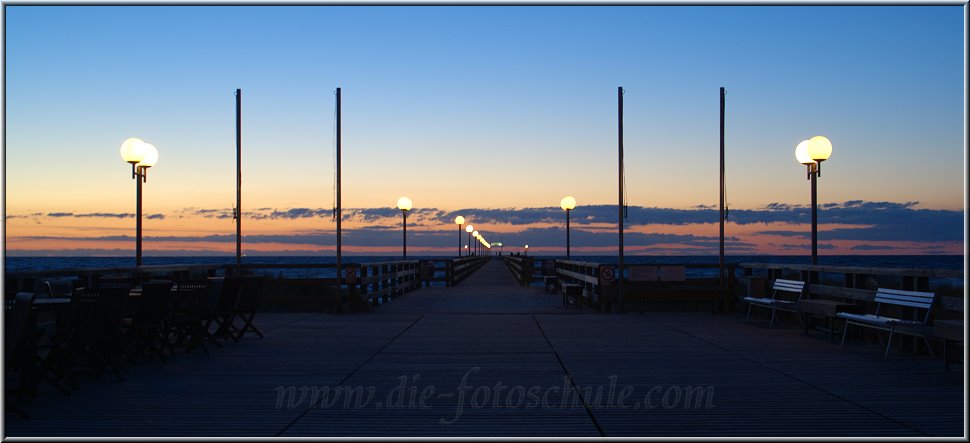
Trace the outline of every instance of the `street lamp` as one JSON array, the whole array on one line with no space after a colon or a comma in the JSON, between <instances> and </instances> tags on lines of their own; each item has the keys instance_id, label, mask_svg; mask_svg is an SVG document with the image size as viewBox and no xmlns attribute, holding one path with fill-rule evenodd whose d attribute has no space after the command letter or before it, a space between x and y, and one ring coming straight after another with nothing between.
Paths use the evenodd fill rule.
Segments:
<instances>
[{"instance_id":1,"label":"street lamp","mask_svg":"<svg viewBox=\"0 0 970 443\"><path fill-rule=\"evenodd\" d=\"M832 146L830 141L824 136L815 136L810 139L800 142L797 146L795 152L796 159L802 164L806 165L807 171L807 178L811 183L812 228L811 238L812 244L812 253L811 257L812 265L817 265L817 179L820 175L821 163L829 158L832 152Z\"/></svg>"},{"instance_id":2,"label":"street lamp","mask_svg":"<svg viewBox=\"0 0 970 443\"><path fill-rule=\"evenodd\" d=\"M458 237L459 241L458 246L458 252L459 252L458 256L461 257L461 238L462 225L463 225L465 221L464 217L459 215L455 218L455 222L458 226L458 233L459 233Z\"/></svg>"},{"instance_id":3,"label":"street lamp","mask_svg":"<svg viewBox=\"0 0 970 443\"><path fill-rule=\"evenodd\" d=\"M561 200L560 205L562 209L566 211L566 233L567 239L566 244L567 256L567 260L571 258L570 249L570 238L569 215L571 210L575 208L576 204L575 198L571 196L566 196Z\"/></svg>"},{"instance_id":4,"label":"street lamp","mask_svg":"<svg viewBox=\"0 0 970 443\"><path fill-rule=\"evenodd\" d=\"M400 197L397 202L398 209L401 209L402 213L403 239L403 257L406 258L406 223L407 213L412 207L412 202L409 198L405 197Z\"/></svg>"},{"instance_id":5,"label":"street lamp","mask_svg":"<svg viewBox=\"0 0 970 443\"><path fill-rule=\"evenodd\" d=\"M469 256L470 255L472 254L471 243L472 232L474 232L474 228L473 225L469 224L465 227L465 230L468 234L468 240L466 248L466 252Z\"/></svg>"},{"instance_id":6,"label":"street lamp","mask_svg":"<svg viewBox=\"0 0 970 443\"><path fill-rule=\"evenodd\" d=\"M528 255L528 251L529 245L527 244L525 245L524 246L524 250L526 251L524 251L526 256Z\"/></svg>"},{"instance_id":7,"label":"street lamp","mask_svg":"<svg viewBox=\"0 0 970 443\"><path fill-rule=\"evenodd\" d=\"M132 179L136 180L136 266L142 266L142 184L147 182L147 170L156 164L158 159L158 151L153 145L146 143L140 139L136 138L129 138L124 141L120 149L120 154L124 161L132 165Z\"/></svg>"},{"instance_id":8,"label":"street lamp","mask_svg":"<svg viewBox=\"0 0 970 443\"><path fill-rule=\"evenodd\" d=\"M480 243L479 237L480 233L476 230L472 232L472 235L477 241L478 239ZM479 248L477 244L473 247L475 247L475 255L478 255Z\"/></svg>"}]
</instances>

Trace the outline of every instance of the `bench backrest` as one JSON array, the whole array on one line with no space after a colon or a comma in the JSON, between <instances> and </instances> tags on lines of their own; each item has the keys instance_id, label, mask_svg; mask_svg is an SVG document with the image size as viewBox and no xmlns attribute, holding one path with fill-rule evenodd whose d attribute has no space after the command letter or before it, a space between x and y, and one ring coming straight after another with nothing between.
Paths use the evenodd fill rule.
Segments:
<instances>
[{"instance_id":1,"label":"bench backrest","mask_svg":"<svg viewBox=\"0 0 970 443\"><path fill-rule=\"evenodd\" d=\"M629 266L629 281L659 281L659 268L655 265L635 265L633 266Z\"/></svg>"},{"instance_id":2,"label":"bench backrest","mask_svg":"<svg viewBox=\"0 0 970 443\"><path fill-rule=\"evenodd\" d=\"M878 315L882 304L887 304L910 307L918 309L925 309L926 313L923 320L924 324L928 322L930 311L935 297L935 293L926 292L910 291L882 288L879 288L877 292L874 300L877 304L875 315Z\"/></svg>"},{"instance_id":3,"label":"bench backrest","mask_svg":"<svg viewBox=\"0 0 970 443\"><path fill-rule=\"evenodd\" d=\"M776 279L773 284L772 289L772 298L779 298L779 293L787 293L796 295L796 301L800 301L801 296L804 290L805 282L796 280Z\"/></svg>"},{"instance_id":4,"label":"bench backrest","mask_svg":"<svg viewBox=\"0 0 970 443\"><path fill-rule=\"evenodd\" d=\"M685 271L685 266L660 266L659 271L659 279L662 281L675 281L682 282L686 280Z\"/></svg>"},{"instance_id":5,"label":"bench backrest","mask_svg":"<svg viewBox=\"0 0 970 443\"><path fill-rule=\"evenodd\" d=\"M681 282L686 281L686 267L682 265L665 265L661 266L655 265L635 265L629 267L629 281L642 282L653 282L658 281L671 282L669 281Z\"/></svg>"},{"instance_id":6,"label":"bench backrest","mask_svg":"<svg viewBox=\"0 0 970 443\"><path fill-rule=\"evenodd\" d=\"M43 283L47 292L47 296L51 298L69 297L73 294L74 288L73 280L61 278L63 279L57 279L45 280Z\"/></svg>"}]
</instances>

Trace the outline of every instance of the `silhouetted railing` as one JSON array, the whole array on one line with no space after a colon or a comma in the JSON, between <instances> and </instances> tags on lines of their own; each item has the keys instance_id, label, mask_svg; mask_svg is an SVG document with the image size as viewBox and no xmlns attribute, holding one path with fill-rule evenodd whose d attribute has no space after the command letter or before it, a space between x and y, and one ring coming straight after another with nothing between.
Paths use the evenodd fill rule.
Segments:
<instances>
[{"instance_id":1,"label":"silhouetted railing","mask_svg":"<svg viewBox=\"0 0 970 443\"><path fill-rule=\"evenodd\" d=\"M746 293L758 296L765 293L768 282L778 278L794 279L809 282L807 292L810 297L826 297L863 303L872 308L876 290L881 287L895 289L933 292L937 294L934 304L939 306L944 311L960 312L961 319L964 308L963 272L958 270L903 268L884 268L766 263L741 263L746 284Z\"/></svg>"},{"instance_id":2,"label":"silhouetted railing","mask_svg":"<svg viewBox=\"0 0 970 443\"><path fill-rule=\"evenodd\" d=\"M266 277L267 284L265 310L301 309L340 311L375 306L424 285L429 286L436 284L453 286L481 267L489 258L480 256L451 259L434 259L342 264L341 290L337 290L336 265L331 263L257 263L243 264L241 272L248 275L257 274ZM196 280L216 276L234 276L240 272L234 264L193 264L189 265L149 265L138 267L81 268L9 273L5 275L5 293L27 292L44 293L48 291L46 282L52 280L63 281L74 287L93 287L102 284L122 281L136 284L153 279L162 279L176 281Z\"/></svg>"},{"instance_id":3,"label":"silhouetted railing","mask_svg":"<svg viewBox=\"0 0 970 443\"><path fill-rule=\"evenodd\" d=\"M463 257L450 260L451 264L447 279L448 281L448 286L455 286L485 264L491 258L488 256L472 256L470 257Z\"/></svg>"},{"instance_id":4,"label":"silhouetted railing","mask_svg":"<svg viewBox=\"0 0 970 443\"><path fill-rule=\"evenodd\" d=\"M527 286L532 282L534 272L535 274L534 258L522 256L503 256L503 261L515 277L521 286Z\"/></svg>"}]
</instances>

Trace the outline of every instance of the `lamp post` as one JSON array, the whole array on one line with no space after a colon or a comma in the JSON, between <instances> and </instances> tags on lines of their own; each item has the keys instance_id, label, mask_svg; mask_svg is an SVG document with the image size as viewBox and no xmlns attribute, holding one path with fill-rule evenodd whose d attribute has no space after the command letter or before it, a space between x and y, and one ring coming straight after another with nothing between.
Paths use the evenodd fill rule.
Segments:
<instances>
[{"instance_id":1,"label":"lamp post","mask_svg":"<svg viewBox=\"0 0 970 443\"><path fill-rule=\"evenodd\" d=\"M524 255L527 256L528 254L529 245L527 244L525 245L524 246Z\"/></svg>"},{"instance_id":2,"label":"lamp post","mask_svg":"<svg viewBox=\"0 0 970 443\"><path fill-rule=\"evenodd\" d=\"M479 239L480 233L476 230L472 232L472 236L477 240L481 241ZM474 244L475 250L475 254L473 255L479 255L480 247L479 249L479 244Z\"/></svg>"},{"instance_id":3,"label":"lamp post","mask_svg":"<svg viewBox=\"0 0 970 443\"><path fill-rule=\"evenodd\" d=\"M409 198L405 197L400 197L397 202L398 209L401 209L402 213L403 239L403 257L406 258L407 257L406 238L406 220L408 211L412 208L412 202Z\"/></svg>"},{"instance_id":4,"label":"lamp post","mask_svg":"<svg viewBox=\"0 0 970 443\"><path fill-rule=\"evenodd\" d=\"M144 142L140 139L136 138L128 138L121 144L120 153L124 161L132 165L132 177L136 182L136 266L142 266L142 184L147 182L147 170L156 164L158 157L157 149L152 145Z\"/></svg>"},{"instance_id":5,"label":"lamp post","mask_svg":"<svg viewBox=\"0 0 970 443\"><path fill-rule=\"evenodd\" d=\"M571 196L566 196L561 200L560 205L562 209L566 211L566 242L567 260L571 258L570 249L570 219L569 215L571 210L575 208L576 204L575 198Z\"/></svg>"},{"instance_id":6,"label":"lamp post","mask_svg":"<svg viewBox=\"0 0 970 443\"><path fill-rule=\"evenodd\" d=\"M473 225L469 224L465 227L465 231L467 232L468 236L468 241L466 247L466 254L470 256L471 254L472 256L471 242L472 232L474 232L474 228Z\"/></svg>"},{"instance_id":7,"label":"lamp post","mask_svg":"<svg viewBox=\"0 0 970 443\"><path fill-rule=\"evenodd\" d=\"M463 225L465 221L464 217L459 215L455 218L455 222L458 226L458 237L459 241L458 246L458 256L461 257L461 247L462 249L461 240L462 225Z\"/></svg>"},{"instance_id":8,"label":"lamp post","mask_svg":"<svg viewBox=\"0 0 970 443\"><path fill-rule=\"evenodd\" d=\"M821 163L830 157L832 150L831 142L825 136L815 136L810 139L800 142L797 146L795 152L796 159L802 164L806 165L807 171L807 178L811 183L812 229L811 237L812 247L812 253L811 257L812 265L817 265L817 179L820 175L821 167Z\"/></svg>"}]
</instances>

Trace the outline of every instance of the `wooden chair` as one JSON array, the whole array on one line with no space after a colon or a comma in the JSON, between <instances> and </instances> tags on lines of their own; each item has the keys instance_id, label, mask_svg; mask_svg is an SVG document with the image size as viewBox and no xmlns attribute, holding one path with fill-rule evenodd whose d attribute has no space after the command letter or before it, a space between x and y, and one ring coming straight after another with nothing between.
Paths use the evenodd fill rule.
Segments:
<instances>
[{"instance_id":1,"label":"wooden chair","mask_svg":"<svg viewBox=\"0 0 970 443\"><path fill-rule=\"evenodd\" d=\"M135 347L136 352L147 352L153 356L157 356L161 361L165 362L164 349L167 341L163 335L165 328L165 322L168 316L172 285L172 281L160 281L156 280L143 284L141 294L138 299L128 330L130 341Z\"/></svg>"},{"instance_id":2,"label":"wooden chair","mask_svg":"<svg viewBox=\"0 0 970 443\"><path fill-rule=\"evenodd\" d=\"M34 293L17 293L15 297L5 300L5 326L4 331L5 405L7 409L22 417L30 416L14 402L14 398L22 401L27 399L33 392L33 388L36 384L36 373L33 369L34 357L32 346L33 336L29 319L34 298Z\"/></svg>"},{"instance_id":3,"label":"wooden chair","mask_svg":"<svg viewBox=\"0 0 970 443\"><path fill-rule=\"evenodd\" d=\"M225 277L209 277L206 282L206 299L204 315L204 326L202 330L205 339L217 346L221 348L221 344L219 344L214 334L210 332L211 325L215 322L217 315L217 311L223 292Z\"/></svg>"},{"instance_id":4,"label":"wooden chair","mask_svg":"<svg viewBox=\"0 0 970 443\"><path fill-rule=\"evenodd\" d=\"M233 322L235 318L235 307L238 299L243 277L230 277L224 279L218 300L216 301L215 308L207 323L206 329L208 330L215 325L215 330L211 335L216 338L222 338L226 340L232 339L233 341L238 342L233 326Z\"/></svg>"},{"instance_id":5,"label":"wooden chair","mask_svg":"<svg viewBox=\"0 0 970 443\"><path fill-rule=\"evenodd\" d=\"M122 325L131 286L122 284L112 285L86 288L75 292L72 297L69 318L66 332L66 342L51 351L60 357L58 371L62 376L86 359L89 366L101 372L110 368L120 381L124 379L121 369L116 362L123 349L124 339Z\"/></svg>"},{"instance_id":6,"label":"wooden chair","mask_svg":"<svg viewBox=\"0 0 970 443\"><path fill-rule=\"evenodd\" d=\"M846 323L843 329L843 338L840 346L844 347L849 324L890 332L884 357L888 357L894 333L900 333L920 337L926 342L926 329L929 321L931 308L935 297L934 293L879 288L875 296L876 308L874 314L858 314L842 312L838 313L838 317L845 319ZM921 320L908 320L884 315L880 315L884 306L895 306L913 308L917 311L926 310ZM927 341L927 349L933 354L931 347Z\"/></svg>"},{"instance_id":7,"label":"wooden chair","mask_svg":"<svg viewBox=\"0 0 970 443\"><path fill-rule=\"evenodd\" d=\"M749 303L746 320L750 319L751 308L757 306L771 310L771 317L768 328L772 327L775 320L777 311L798 312L798 304L801 299L804 289L805 282L801 281L780 279L776 279L773 284L771 296L766 298L746 297L743 300Z\"/></svg>"},{"instance_id":8,"label":"wooden chair","mask_svg":"<svg viewBox=\"0 0 970 443\"><path fill-rule=\"evenodd\" d=\"M205 353L209 353L205 343L208 335L204 329L207 323L207 294L205 281L190 281L178 283L172 292L170 309L167 322L166 345L174 354L174 345L180 344L187 341L187 352L200 345Z\"/></svg>"},{"instance_id":9,"label":"wooden chair","mask_svg":"<svg viewBox=\"0 0 970 443\"><path fill-rule=\"evenodd\" d=\"M262 294L263 284L263 277L243 277L240 286L239 294L233 312L233 317L230 323L236 332L235 336L237 341L242 338L246 333L251 332L255 333L262 339L263 335L255 326L254 321ZM234 321L239 318L244 324L240 327L235 327Z\"/></svg>"}]
</instances>

